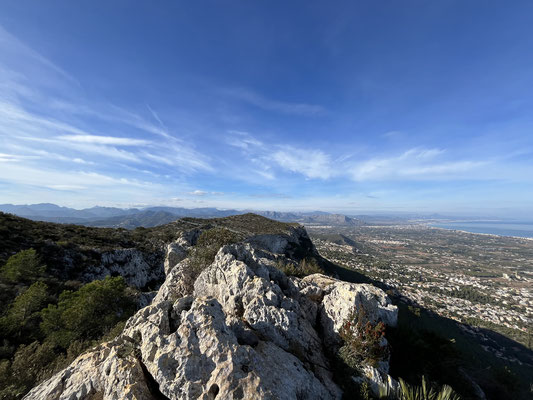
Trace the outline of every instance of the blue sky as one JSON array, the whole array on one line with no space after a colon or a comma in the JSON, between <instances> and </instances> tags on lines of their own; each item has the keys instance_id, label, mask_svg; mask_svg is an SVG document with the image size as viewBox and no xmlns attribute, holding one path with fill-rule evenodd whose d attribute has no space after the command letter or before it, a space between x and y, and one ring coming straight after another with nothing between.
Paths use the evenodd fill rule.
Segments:
<instances>
[{"instance_id":1,"label":"blue sky","mask_svg":"<svg viewBox=\"0 0 533 400\"><path fill-rule=\"evenodd\" d=\"M123 206L162 205L251 209L340 211L345 213L376 212L440 212L502 216L533 216L533 2L461 1L200 1L5 1L0 1L0 202L23 203L49 202L70 206L114 205Z\"/></svg>"}]
</instances>

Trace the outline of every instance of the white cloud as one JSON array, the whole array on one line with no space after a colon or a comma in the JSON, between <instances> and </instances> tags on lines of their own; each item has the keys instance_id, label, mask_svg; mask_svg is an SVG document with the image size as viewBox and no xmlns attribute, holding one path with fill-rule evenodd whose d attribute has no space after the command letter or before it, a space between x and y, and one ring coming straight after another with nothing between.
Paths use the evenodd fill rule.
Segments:
<instances>
[{"instance_id":1,"label":"white cloud","mask_svg":"<svg viewBox=\"0 0 533 400\"><path fill-rule=\"evenodd\" d=\"M264 146L262 142L258 140L248 133L246 132L234 130L227 131L231 135L226 138L226 142L230 145L234 147L240 148L244 150L249 150L253 148L260 149Z\"/></svg>"},{"instance_id":2,"label":"white cloud","mask_svg":"<svg viewBox=\"0 0 533 400\"><path fill-rule=\"evenodd\" d=\"M150 144L148 141L139 139L132 138L112 137L108 136L88 135L65 135L61 136L58 136L57 139L72 142L81 143L98 144L107 145L130 146L144 146Z\"/></svg>"},{"instance_id":3,"label":"white cloud","mask_svg":"<svg viewBox=\"0 0 533 400\"><path fill-rule=\"evenodd\" d=\"M187 193L188 195L197 196L208 196L206 195L215 196L223 196L224 194L223 192L219 192L213 191L210 192L201 190L195 190Z\"/></svg>"},{"instance_id":4,"label":"white cloud","mask_svg":"<svg viewBox=\"0 0 533 400\"><path fill-rule=\"evenodd\" d=\"M0 162L20 162L25 160L29 160L39 158L34 156L29 156L13 154L0 153Z\"/></svg>"},{"instance_id":5,"label":"white cloud","mask_svg":"<svg viewBox=\"0 0 533 400\"><path fill-rule=\"evenodd\" d=\"M48 185L47 187L51 189L63 191L67 191L82 190L87 188L85 186L77 185Z\"/></svg>"},{"instance_id":6,"label":"white cloud","mask_svg":"<svg viewBox=\"0 0 533 400\"><path fill-rule=\"evenodd\" d=\"M194 149L192 144L171 135L159 115L147 103L147 108L156 123L151 123L136 113L111 104L87 101L77 81L54 63L39 54L0 27L0 134L0 146L4 153L15 153L14 149L21 148L19 157L0 157L0 163L23 161L29 165L29 155L33 156L31 166L40 165L44 168L62 170L68 162L74 170L85 165L113 176L134 164L141 166L156 176L164 175L155 173L165 166L171 166L165 172L174 176L178 174L212 170L209 157ZM113 136L92 131L95 124L102 132L114 132ZM150 140L150 135L155 135L157 140Z\"/></svg>"},{"instance_id":7,"label":"white cloud","mask_svg":"<svg viewBox=\"0 0 533 400\"><path fill-rule=\"evenodd\" d=\"M67 187L71 188L76 187L92 188L97 187L133 187L147 189L153 188L155 185L151 183L137 180L120 177L114 177L95 172L87 171L63 171L55 169L48 169L16 163L12 165L7 172L4 170L0 171L0 181L46 188L55 187Z\"/></svg>"},{"instance_id":8,"label":"white cloud","mask_svg":"<svg viewBox=\"0 0 533 400\"><path fill-rule=\"evenodd\" d=\"M195 190L191 192L189 192L186 194L197 196L204 196L208 194L208 192L200 190Z\"/></svg>"},{"instance_id":9,"label":"white cloud","mask_svg":"<svg viewBox=\"0 0 533 400\"><path fill-rule=\"evenodd\" d=\"M333 176L334 174L331 164L330 156L322 151L309 149L307 150L292 148L286 148L288 149L276 151L272 156L272 159L278 163L283 168L303 175L309 178L314 178L327 179Z\"/></svg>"},{"instance_id":10,"label":"white cloud","mask_svg":"<svg viewBox=\"0 0 533 400\"><path fill-rule=\"evenodd\" d=\"M356 164L349 168L352 178L356 181L383 180L394 179L431 179L442 179L461 178L460 174L467 173L485 164L487 162L462 160L460 161L443 161L435 160L445 153L442 149L435 149L413 148L397 156L385 158L373 158Z\"/></svg>"},{"instance_id":11,"label":"white cloud","mask_svg":"<svg viewBox=\"0 0 533 400\"><path fill-rule=\"evenodd\" d=\"M46 58L25 44L6 30L0 25L0 49L3 54L4 52L4 60L9 60L15 66L19 66L23 63L22 67L33 67L37 65L40 67L44 67L49 70L54 72L70 83L80 87L80 83L73 77L63 69ZM29 61L31 62L21 63L21 60Z\"/></svg>"}]
</instances>

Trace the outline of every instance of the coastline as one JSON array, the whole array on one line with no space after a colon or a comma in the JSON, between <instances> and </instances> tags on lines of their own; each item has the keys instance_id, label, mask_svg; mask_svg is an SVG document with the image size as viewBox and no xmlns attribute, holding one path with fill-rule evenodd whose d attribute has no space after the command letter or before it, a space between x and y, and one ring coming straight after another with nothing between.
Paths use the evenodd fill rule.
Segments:
<instances>
[{"instance_id":1,"label":"coastline","mask_svg":"<svg viewBox=\"0 0 533 400\"><path fill-rule=\"evenodd\" d=\"M522 239L526 240L533 241L533 237L516 236L512 235L504 235L488 233L474 232L468 231L461 229L447 228L436 226L434 226L430 224L426 224L425 226L435 229L440 229L444 230L477 235L481 235L495 237L509 238L518 239Z\"/></svg>"}]
</instances>

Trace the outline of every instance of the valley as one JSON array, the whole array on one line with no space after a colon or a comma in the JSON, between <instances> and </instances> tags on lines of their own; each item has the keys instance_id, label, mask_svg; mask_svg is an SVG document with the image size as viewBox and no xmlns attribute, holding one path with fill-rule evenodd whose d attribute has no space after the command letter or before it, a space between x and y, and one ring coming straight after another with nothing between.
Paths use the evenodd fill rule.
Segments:
<instances>
[{"instance_id":1,"label":"valley","mask_svg":"<svg viewBox=\"0 0 533 400\"><path fill-rule=\"evenodd\" d=\"M326 227L306 226L320 254L332 261L359 272L389 287L407 301L430 309L442 316L446 316L479 328L489 328L513 339L531 348L533 331L533 240L477 234L428 227L424 225L378 225L354 227Z\"/></svg>"}]
</instances>

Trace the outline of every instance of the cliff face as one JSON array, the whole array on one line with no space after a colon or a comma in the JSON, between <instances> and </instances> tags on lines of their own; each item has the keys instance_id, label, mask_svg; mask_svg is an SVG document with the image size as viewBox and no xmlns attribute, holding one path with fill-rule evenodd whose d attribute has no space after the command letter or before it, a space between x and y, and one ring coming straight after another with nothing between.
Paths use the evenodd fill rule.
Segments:
<instances>
[{"instance_id":1,"label":"cliff face","mask_svg":"<svg viewBox=\"0 0 533 400\"><path fill-rule=\"evenodd\" d=\"M32 390L24 399L78 399L91 398L118 399L339 399L343 395L332 374L332 356L341 344L339 330L352 311L364 309L369 321L382 321L389 325L396 325L397 311L383 291L371 285L346 283L320 274L311 275L301 279L286 276L276 267L280 261L288 261L314 249L304 229L292 227L287 235L267 234L250 237L241 243L224 246L219 250L213 263L196 276L190 267L189 251L200 233L196 230L184 232L176 242L168 245L164 267L166 279L151 303L137 312L127 323L121 335L112 341L101 345L77 358L72 364ZM381 379L387 378L388 365L386 361L368 371Z\"/></svg>"}]
</instances>

